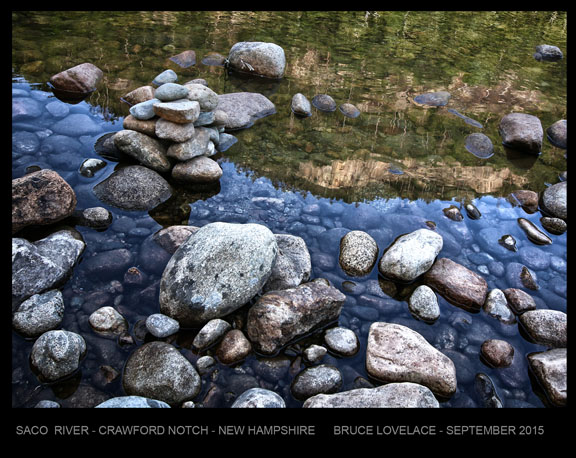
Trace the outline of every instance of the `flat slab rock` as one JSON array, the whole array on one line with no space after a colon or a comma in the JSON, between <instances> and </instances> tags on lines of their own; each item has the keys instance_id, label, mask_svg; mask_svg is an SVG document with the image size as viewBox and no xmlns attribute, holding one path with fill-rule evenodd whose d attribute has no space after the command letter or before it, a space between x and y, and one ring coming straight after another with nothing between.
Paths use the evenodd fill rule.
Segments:
<instances>
[{"instance_id":1,"label":"flat slab rock","mask_svg":"<svg viewBox=\"0 0 576 458\"><path fill-rule=\"evenodd\" d=\"M426 284L434 289L452 304L459 306L465 309L477 311L483 306L488 292L488 286L484 278L463 266L447 258L439 258L423 277Z\"/></svg>"},{"instance_id":2,"label":"flat slab rock","mask_svg":"<svg viewBox=\"0 0 576 458\"><path fill-rule=\"evenodd\" d=\"M243 92L223 94L218 95L218 109L226 113L228 118L224 126L227 130L236 130L250 127L256 120L275 113L276 112L275 105L267 98L263 95L258 93Z\"/></svg>"},{"instance_id":3,"label":"flat slab rock","mask_svg":"<svg viewBox=\"0 0 576 458\"><path fill-rule=\"evenodd\" d=\"M456 369L452 360L440 352L430 344L418 333L405 326L391 323L375 322L370 326L366 354L366 368L369 375L382 382L412 382L426 386L434 393L440 396L448 398L456 392Z\"/></svg>"},{"instance_id":4,"label":"flat slab rock","mask_svg":"<svg viewBox=\"0 0 576 458\"><path fill-rule=\"evenodd\" d=\"M257 302L249 310L247 320L247 334L257 351L268 354L272 354L297 337L302 336L314 329L337 319L346 298L338 289L319 282L311 282L297 286L299 287L278 291L271 291L261 296Z\"/></svg>"},{"instance_id":5,"label":"flat slab rock","mask_svg":"<svg viewBox=\"0 0 576 458\"><path fill-rule=\"evenodd\" d=\"M426 387L415 383L407 382L391 383L375 388L363 388L332 394L319 394L309 398L303 404L303 408L439 408L439 403L432 392Z\"/></svg>"}]
</instances>

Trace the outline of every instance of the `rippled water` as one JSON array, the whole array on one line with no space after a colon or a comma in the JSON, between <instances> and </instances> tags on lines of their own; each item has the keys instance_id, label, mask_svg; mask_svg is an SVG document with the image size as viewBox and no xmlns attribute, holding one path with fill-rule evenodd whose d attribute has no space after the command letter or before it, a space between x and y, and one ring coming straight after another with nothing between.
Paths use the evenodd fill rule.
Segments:
<instances>
[{"instance_id":1,"label":"rippled water","mask_svg":"<svg viewBox=\"0 0 576 458\"><path fill-rule=\"evenodd\" d=\"M552 245L534 246L516 223L521 216L539 226L540 213L529 214L505 199L512 190L527 189L540 192L566 169L565 152L544 140L541 156L527 157L504 149L496 129L501 116L515 110L537 115L545 128L566 115L566 15L552 12L379 12L321 13L305 12L160 12L128 13L22 12L13 14L13 96L34 99L42 108L41 116L13 121L12 177L21 177L31 165L57 170L75 190L79 207L104 206L114 214L114 223L103 232L77 226L88 246L63 291L66 310L61 328L81 333L89 348L78 374L56 385L41 385L28 364L32 342L12 333L12 405L31 408L41 399L57 400L64 407L92 406L109 397L123 395L120 375L108 383L101 366L109 366L119 373L136 346L153 339L143 331L143 319L158 311L157 285L163 269L161 262L146 271L147 256L155 256L146 238L163 227L176 224L203 225L215 221L263 223L275 233L288 233L304 237L312 258L313 278L324 277L348 296L338 323L357 332L361 350L353 357L326 356L322 362L336 365L344 376L342 391L363 385L368 377L364 366L368 327L374 321L398 322L417 331L456 363L459 391L441 407L482 407L473 385L475 374L482 372L491 378L505 407L546 407L545 398L529 373L526 354L546 348L528 342L516 325L503 325L482 311L470 314L439 297L441 318L432 325L417 320L408 312L407 298L418 283L407 286L382 281L375 268L368 277L350 278L338 267L339 240L348 230L363 229L376 238L381 254L397 236L434 222L445 243L439 257L447 257L481 274L491 288L522 287L512 276L516 263L528 266L537 276L539 291L525 290L535 299L538 307L566 311L566 235L551 235ZM243 90L263 92L276 106L276 114L260 120L251 128L233 133L240 141L216 158L224 170L219 189L195 193L179 188L172 199L149 212L125 211L100 203L91 190L118 166L111 160L90 179L77 173L84 158L98 157L93 144L102 134L120 130L128 109L118 97L146 83L167 67L175 70L184 81L201 76L218 94ZM227 407L244 390L256 385L277 391L291 408L303 405L290 395L290 382L305 366L301 351L311 343L323 344L323 332L316 332L269 359L252 354L238 366L217 365L216 371L203 376L202 392L193 400L208 407ZM288 62L286 77L278 83L230 75L221 67L200 64L201 57L211 51L226 55L231 45L240 40L274 41L285 48ZM45 84L51 75L87 60L103 69L106 80L88 100L72 105L59 102ZM98 279L87 272L83 261L93 254L117 248L127 248L148 279L142 287L123 284L124 270ZM315 110L311 118L295 118L290 110L290 98L297 91L311 98L317 93L329 93L338 103L351 102L363 112L355 119ZM87 321L91 312L103 305L112 305L128 319L135 346L96 336ZM512 367L492 370L479 360L479 345L488 338L501 338L513 344L516 356ZM73 114L89 114L97 128L83 136L54 133L53 124ZM494 145L494 155L482 160L465 149L465 137L474 132L486 133ZM453 222L441 210L466 200L476 204L483 217ZM452 94L445 108L426 108L411 102L417 94L444 89ZM557 44L565 53L563 62L537 62L532 56L536 44ZM213 350L197 353L190 346L196 331L187 330L170 339L191 362ZM197 65L183 70L167 58L189 48L197 52ZM518 252L509 252L496 242L505 233L518 240ZM230 318L241 327L247 311L246 306ZM451 109L484 125L475 126L445 109ZM42 231L28 231L25 236L35 240L47 234ZM60 154L51 152L56 143Z\"/></svg>"}]
</instances>

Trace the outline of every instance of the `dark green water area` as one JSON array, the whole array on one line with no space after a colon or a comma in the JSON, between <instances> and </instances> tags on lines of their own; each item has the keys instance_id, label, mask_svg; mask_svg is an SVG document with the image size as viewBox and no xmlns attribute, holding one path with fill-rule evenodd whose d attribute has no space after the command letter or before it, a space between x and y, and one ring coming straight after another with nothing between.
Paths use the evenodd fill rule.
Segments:
<instances>
[{"instance_id":1,"label":"dark green water area","mask_svg":"<svg viewBox=\"0 0 576 458\"><path fill-rule=\"evenodd\" d=\"M338 324L356 332L361 349L351 358L328 353L321 362L337 366L343 377L341 392L372 383L365 367L368 329L375 320L408 325L455 362L458 386L455 396L440 400L441 408L486 406L473 381L479 372L489 376L504 407L551 407L528 365L526 354L547 349L530 341L517 323L505 325L482 310L474 314L449 303L439 295L440 318L430 325L411 315L407 301L416 285L399 285L379 277L377 267L366 277L349 277L338 265L340 238L350 230L365 230L377 241L380 255L399 236L433 223L445 242L439 257L447 257L482 275L490 289L521 288L533 297L538 307L567 312L567 235L550 235L552 245L534 245L516 222L523 217L540 227L540 212L530 213L507 197L515 190L542 192L566 171L566 151L552 145L545 135L540 155L529 155L504 148L497 128L502 117L514 111L538 116L544 129L567 116L567 16L565 12L400 11L386 12L272 12L260 11L124 12L12 11L12 97L28 97L40 104L41 114L30 119L13 120L12 178L19 178L32 166L54 169L74 188L80 209L102 205L113 213L113 224L103 232L77 225L86 242L85 253L62 289L66 311L60 328L82 334L89 348L77 374L57 384L41 383L28 362L33 342L12 331L12 407L33 407L41 400L54 400L64 407L91 407L109 398L124 395L121 372L128 357L139 346L154 339L142 325L149 314L159 313L158 284L164 265L146 271L149 237L164 227L182 224L200 226L217 221L263 224L274 232L302 236L312 256L312 278L325 278L347 296ZM128 211L109 206L97 198L91 189L123 164L106 159L106 166L89 178L78 173L86 158L100 158L93 145L103 134L119 131L130 107L119 99L131 90L147 84L166 68L176 71L180 83L202 77L216 93L259 92L274 102L276 113L256 121L252 127L232 132L239 142L214 157L224 170L218 189L194 192L177 186L171 199L150 211ZM289 391L294 376L310 365L301 354L312 343L323 344L322 329L289 346L272 358L252 353L242 363L230 366L217 362L214 370L202 376L202 389L193 402L202 407L229 407L244 390L257 386L277 392L290 408L303 406ZM283 79L273 80L234 73L204 57L216 52L226 57L231 47L239 41L270 41L284 48L287 64ZM89 97L76 105L58 101L47 83L52 75L86 61L104 71L103 80ZM97 253L125 247L132 253L132 265L145 272L146 282L138 286L124 284L125 271L99 278L86 272L84 260ZM113 305L128 321L132 345L96 334L87 322L91 312L103 305ZM297 118L290 109L292 96L299 92L311 100L317 94L329 94L339 105L349 102L362 112L356 119L312 108L312 117ZM60 135L59 143L67 145L66 157L50 153L51 125L74 114L87 114L97 127L82 135ZM514 346L516 357L509 368L491 368L480 359L480 346L485 339L504 339ZM198 330L189 329L166 339L192 362L214 350L195 351L191 343ZM559 46L565 57L557 62L539 61L532 56L540 43ZM492 141L493 151L474 154L467 145L468 135L481 132ZM451 94L445 106L418 104L418 95L442 91ZM517 278L517 264L529 267L540 289L527 289ZM169 58L185 50L195 50L196 64L183 68ZM517 252L504 249L497 240L507 233L517 240ZM463 220L454 222L442 211L452 205L462 208ZM464 210L464 203L473 203L483 216L472 220ZM248 309L244 306L229 320L242 327ZM31 241L48 235L44 231L25 233Z\"/></svg>"}]
</instances>

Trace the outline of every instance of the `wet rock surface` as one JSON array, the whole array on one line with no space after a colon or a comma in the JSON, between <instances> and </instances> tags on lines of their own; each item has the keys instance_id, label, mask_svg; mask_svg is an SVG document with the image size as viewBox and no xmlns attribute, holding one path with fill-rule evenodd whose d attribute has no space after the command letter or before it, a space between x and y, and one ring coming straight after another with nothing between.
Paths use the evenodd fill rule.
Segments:
<instances>
[{"instance_id":1,"label":"wet rock surface","mask_svg":"<svg viewBox=\"0 0 576 458\"><path fill-rule=\"evenodd\" d=\"M556 406L565 406L567 402L567 350L564 348L558 348L543 352L539 352L528 355L528 361L533 372L543 387L550 401Z\"/></svg>"},{"instance_id":2,"label":"wet rock surface","mask_svg":"<svg viewBox=\"0 0 576 458\"><path fill-rule=\"evenodd\" d=\"M46 381L55 381L70 375L78 369L80 360L84 355L86 351L86 344L82 336L72 332L61 330L46 331L35 342L32 348L31 355L31 363L38 371L41 377Z\"/></svg>"},{"instance_id":3,"label":"wet rock surface","mask_svg":"<svg viewBox=\"0 0 576 458\"><path fill-rule=\"evenodd\" d=\"M509 148L532 154L539 154L542 148L543 132L542 126L540 120L535 116L523 113L510 113L502 118L500 122L499 129L503 144Z\"/></svg>"},{"instance_id":4,"label":"wet rock surface","mask_svg":"<svg viewBox=\"0 0 576 458\"><path fill-rule=\"evenodd\" d=\"M341 267L348 275L355 276L361 276L369 274L376 263L378 254L378 246L375 240L368 234L362 231L351 231L344 236L340 243L340 251L339 262Z\"/></svg>"},{"instance_id":5,"label":"wet rock surface","mask_svg":"<svg viewBox=\"0 0 576 458\"><path fill-rule=\"evenodd\" d=\"M530 310L520 315L519 320L528 334L536 343L550 347L566 347L567 343L567 316L565 312L543 309L538 310Z\"/></svg>"},{"instance_id":6,"label":"wet rock surface","mask_svg":"<svg viewBox=\"0 0 576 458\"><path fill-rule=\"evenodd\" d=\"M251 73L274 79L282 78L286 65L286 59L284 51L281 47L274 43L262 42L238 42L231 47L228 57L229 66L241 72Z\"/></svg>"}]
</instances>

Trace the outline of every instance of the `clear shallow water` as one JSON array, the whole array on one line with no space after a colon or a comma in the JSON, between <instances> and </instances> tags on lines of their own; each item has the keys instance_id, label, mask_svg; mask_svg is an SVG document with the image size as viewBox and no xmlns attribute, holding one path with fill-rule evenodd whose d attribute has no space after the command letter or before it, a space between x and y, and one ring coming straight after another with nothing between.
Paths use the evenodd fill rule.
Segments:
<instances>
[{"instance_id":1,"label":"clear shallow water","mask_svg":"<svg viewBox=\"0 0 576 458\"><path fill-rule=\"evenodd\" d=\"M158 283L163 268L159 262L149 270L147 237L162 228L174 224L202 225L215 221L262 223L276 233L289 233L303 237L312 256L313 278L325 277L348 296L338 324L354 329L362 346L354 358L326 356L322 362L337 365L344 377L343 391L362 385L358 377L368 378L364 366L368 326L374 321L396 322L411 327L454 360L457 367L458 391L443 407L481 407L473 386L473 376L480 371L490 376L505 407L545 407L528 370L525 354L545 348L528 342L515 325L503 325L482 311L473 315L440 299L441 318L431 326L417 320L408 312L407 299L418 283L407 287L379 281L377 269L363 278L348 278L338 265L339 242L346 230L363 229L375 237L381 253L396 237L433 221L446 242L439 257L448 257L483 275L491 289L517 287L508 274L513 263L525 264L537 274L540 290L530 292L539 307L566 311L566 234L554 237L552 246L533 246L515 221L521 216L539 225L540 213L529 214L505 200L513 189L543 190L547 183L555 183L566 165L564 152L545 141L540 157L521 157L501 148L496 128L502 114L521 108L541 118L544 128L565 116L565 63L538 63L530 56L539 40L562 37L562 16L502 13L469 15L408 13L334 15L303 13L252 13L250 18L271 36L247 36L246 24L231 12L144 14L130 20L118 12L105 15L59 17L61 13L17 15L14 24L13 97L30 97L42 105L42 116L13 121L12 178L20 177L31 164L57 170L77 192L78 208L105 206L114 214L113 226L102 232L77 226L88 246L63 291L66 309L62 328L83 334L89 349L79 373L68 381L51 386L39 384L28 363L32 343L13 333L13 407L33 407L39 399L53 399L65 406L91 406L109 396L122 395L121 376L106 384L100 366L110 366L119 373L135 346L96 336L87 322L91 312L103 305L114 305L127 319L137 346L152 338L142 332L142 319L158 311L157 290L147 288ZM91 179L77 173L84 158L97 157L92 145L104 133L120 130L128 107L117 102L120 95L146 83L165 68L172 68L185 80L203 76L217 93L252 90L264 93L276 104L277 114L261 120L248 129L234 133L240 141L217 159L224 170L219 189L196 193L180 189L171 200L149 212L128 212L104 205L93 194L92 187L113 172L117 164L111 161ZM257 385L279 392L290 408L302 405L288 393L292 378L305 367L300 354L309 343L322 343L321 331L287 348L274 360L253 355L236 367L217 366L217 373L203 376L203 388L195 401L210 407L228 407L238 393ZM198 62L205 50L226 53L232 44L243 39L271 40L284 46L290 69L282 82L271 83L228 75L221 67L197 65L184 71L166 59L184 49L196 49ZM106 72L107 84L84 102L71 106L57 101L44 84L53 73L78 63L77 55L100 66ZM147 283L138 287L123 284L124 271L101 279L87 274L84 261L93 254L117 248L129 248L135 265L147 274ZM311 97L316 93L328 92L340 103L350 100L363 112L357 119L314 111L313 117L301 120L290 115L289 101L296 91ZM490 370L479 358L480 344L490 337L510 341L517 353L512 368ZM485 125L482 130L441 109L419 107L410 102L411 96L431 90L447 90L453 93L449 106ZM88 114L98 126L89 135L55 137L52 127L67 112ZM483 161L466 151L463 140L472 132L485 132L494 142L495 155ZM472 201L483 215L479 220L451 221L441 210L464 199ZM192 362L207 352L196 354L190 346L196 331L183 331L170 340ZM499 246L493 233L514 235L520 248L514 254ZM498 54L496 40L516 36L507 55ZM39 38L46 38L46 55L41 61L35 51ZM235 323L242 325L246 307L236 314ZM283 34L272 29L280 14ZM454 45L446 49L441 38L451 37ZM505 94L491 99L479 90ZM51 153L52 142L58 143L60 154ZM85 22L95 25L99 40L92 40L95 33ZM462 23L472 17L478 18L465 28ZM277 198L283 201L262 201L261 197Z\"/></svg>"}]
</instances>

